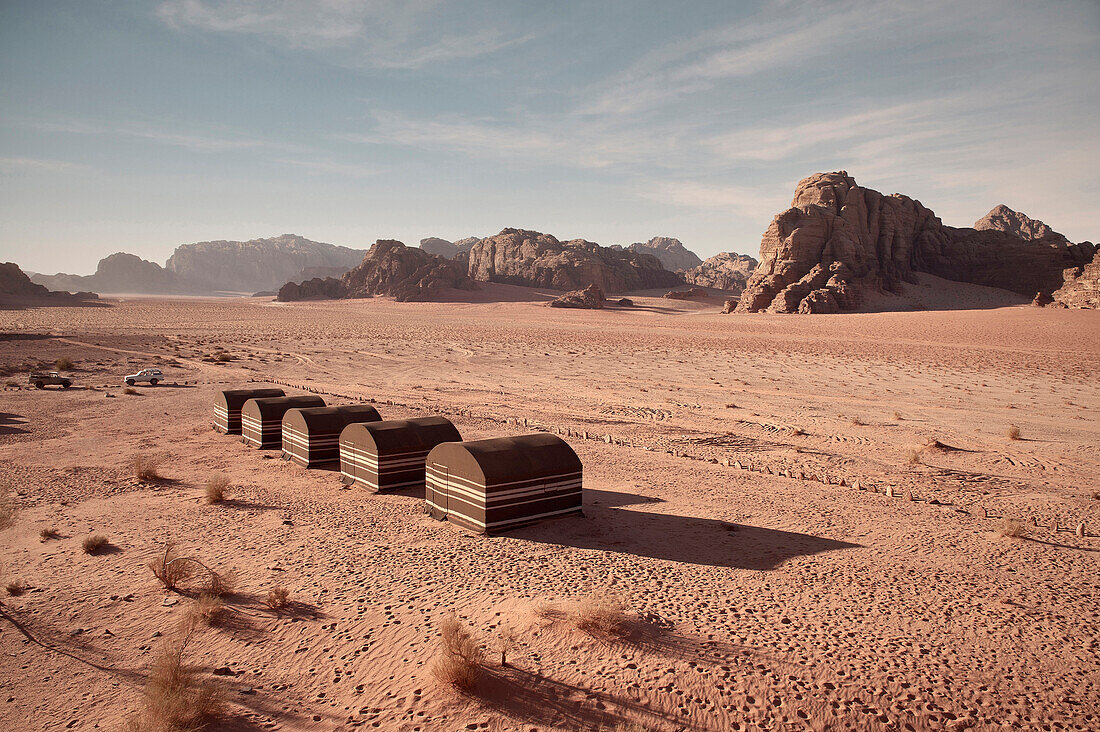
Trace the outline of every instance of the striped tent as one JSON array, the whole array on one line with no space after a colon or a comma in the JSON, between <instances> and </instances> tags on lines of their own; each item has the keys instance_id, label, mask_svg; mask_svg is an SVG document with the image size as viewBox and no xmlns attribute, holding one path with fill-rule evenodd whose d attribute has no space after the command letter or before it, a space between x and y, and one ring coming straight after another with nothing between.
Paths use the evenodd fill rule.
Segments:
<instances>
[{"instance_id":1,"label":"striped tent","mask_svg":"<svg viewBox=\"0 0 1100 732\"><path fill-rule=\"evenodd\" d=\"M425 481L425 460L430 450L440 443L461 441L461 436L452 423L443 417L435 416L408 420L397 420L352 424L345 427L340 436L339 446L341 479L346 485L357 483L374 492L411 487L423 486Z\"/></svg>"},{"instance_id":2,"label":"striped tent","mask_svg":"<svg viewBox=\"0 0 1100 732\"><path fill-rule=\"evenodd\" d=\"M339 441L342 430L350 424L361 422L378 422L382 417L372 405L350 405L334 407L320 407L289 410L282 418L282 441L283 457L309 468L339 463Z\"/></svg>"},{"instance_id":3,"label":"striped tent","mask_svg":"<svg viewBox=\"0 0 1100 732\"><path fill-rule=\"evenodd\" d=\"M305 396L260 398L247 400L242 408L241 420L242 424L242 440L245 444L261 449L278 449L282 443L282 418L289 409L312 407L324 407L324 401L320 396Z\"/></svg>"},{"instance_id":4,"label":"striped tent","mask_svg":"<svg viewBox=\"0 0 1100 732\"><path fill-rule=\"evenodd\" d=\"M474 531L490 534L549 518L582 513L582 464L570 446L558 437L543 432L522 436L439 444L429 454L426 461L426 512L434 518L447 520Z\"/></svg>"},{"instance_id":5,"label":"striped tent","mask_svg":"<svg viewBox=\"0 0 1100 732\"><path fill-rule=\"evenodd\" d=\"M257 388L249 389L223 390L216 395L214 406L214 430L224 434L241 434L241 408L248 399L258 398L279 397L285 396L284 390L276 388Z\"/></svg>"}]
</instances>

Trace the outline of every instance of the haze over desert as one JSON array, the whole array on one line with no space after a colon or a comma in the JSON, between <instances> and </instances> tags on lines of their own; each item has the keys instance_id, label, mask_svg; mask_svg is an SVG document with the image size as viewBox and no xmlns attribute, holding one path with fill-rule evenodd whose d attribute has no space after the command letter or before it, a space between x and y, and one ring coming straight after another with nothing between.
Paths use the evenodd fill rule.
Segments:
<instances>
[{"instance_id":1,"label":"haze over desert","mask_svg":"<svg viewBox=\"0 0 1100 732\"><path fill-rule=\"evenodd\" d=\"M1046 4L768 0L682 4L193 0L2 5L0 13L0 730L570 732L1094 730L1100 728L1100 222L1094 196L1100 149L1100 8L1091 0Z\"/></svg>"}]
</instances>

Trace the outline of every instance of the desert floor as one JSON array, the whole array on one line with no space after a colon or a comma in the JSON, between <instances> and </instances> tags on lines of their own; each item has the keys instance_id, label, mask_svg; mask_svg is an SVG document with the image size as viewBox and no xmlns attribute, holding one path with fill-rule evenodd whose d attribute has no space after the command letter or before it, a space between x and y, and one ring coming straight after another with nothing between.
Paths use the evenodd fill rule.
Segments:
<instances>
[{"instance_id":1,"label":"desert floor","mask_svg":"<svg viewBox=\"0 0 1100 732\"><path fill-rule=\"evenodd\" d=\"M1098 729L1100 718L1100 313L1026 307L827 316L719 315L720 299L689 303L639 297L637 308L590 312L547 309L537 295L510 301L403 304L382 300L280 304L261 299L112 300L109 307L0 310L0 361L13 385L0 392L0 474L17 492L17 523L0 532L4 581L25 583L26 594L0 597L0 729L119 729L140 706L151 663L195 601L191 592L166 592L145 566L169 539L213 569L236 570L239 583L222 621L198 634L186 658L225 698L222 729L397 730ZM416 491L377 496L342 487L335 471L301 469L211 430L213 395L267 378L319 392L332 404L372 398L385 419L443 413L468 439L546 429L565 435L584 462L585 514L484 538L426 518ZM486 668L474 692L459 695L433 678L439 622L455 612L488 647ZM631 616L623 634L595 637L575 627L578 604L594 593L622 598ZM71 358L78 385L69 391L27 389L24 367ZM123 372L161 364L171 384L121 391ZM201 500L205 483L221 473L234 485L231 501L210 506ZM135 453L159 457L161 480L140 481L129 466ZM504 628L521 641L503 668L492 648ZM288 587L292 604L278 613L263 603L272 587ZM110 538L107 552L88 556L80 545L92 533ZM1001 536L1005 519L1022 520L1026 537Z\"/></svg>"}]
</instances>

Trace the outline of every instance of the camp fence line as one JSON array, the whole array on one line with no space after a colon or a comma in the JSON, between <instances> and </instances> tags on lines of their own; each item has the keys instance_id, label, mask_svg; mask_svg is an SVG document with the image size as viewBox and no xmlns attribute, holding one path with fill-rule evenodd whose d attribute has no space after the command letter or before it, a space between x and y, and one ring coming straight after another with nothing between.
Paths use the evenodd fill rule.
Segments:
<instances>
[{"instance_id":1,"label":"camp fence line","mask_svg":"<svg viewBox=\"0 0 1100 732\"><path fill-rule=\"evenodd\" d=\"M872 493L887 498L897 498L905 501L952 508L950 504L944 504L934 499L922 499L909 490L900 490L889 485L881 487L869 481L818 471L817 473L739 460L710 458L671 448L656 447L599 433L562 426L540 424L526 418L502 417L480 413L464 408L445 407L437 404L416 406L392 400L383 400L339 393L280 379L251 377L248 382L269 383L333 397L375 404L382 404L412 410L430 409L436 413L457 415L507 425L523 426L541 432L548 432L562 436L654 452L663 452L677 458L708 463L744 471L796 480L850 488L854 491ZM957 512L975 516L979 511L982 518L1000 518L982 506L973 506L975 513L963 508L953 508ZM1063 530L1059 522L1053 520L1048 522L1054 531ZM1081 530L1078 536L1086 537L1091 536L1081 523L1077 525ZM1042 526L1036 517L1031 520L1034 526ZM1071 522L1066 522L1065 532Z\"/></svg>"}]
</instances>

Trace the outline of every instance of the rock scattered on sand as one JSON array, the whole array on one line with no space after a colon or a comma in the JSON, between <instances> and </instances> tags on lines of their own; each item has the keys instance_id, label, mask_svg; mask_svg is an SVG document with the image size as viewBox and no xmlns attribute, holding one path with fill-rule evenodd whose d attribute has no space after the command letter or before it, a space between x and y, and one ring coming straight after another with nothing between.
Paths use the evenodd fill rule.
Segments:
<instances>
[{"instance_id":1,"label":"rock scattered on sand","mask_svg":"<svg viewBox=\"0 0 1100 732\"><path fill-rule=\"evenodd\" d=\"M685 300L695 298L704 298L709 296L709 293L706 289L698 287L694 287L687 290L679 291L675 290L666 293L663 297L667 299L672 299Z\"/></svg>"},{"instance_id":2,"label":"rock scattered on sand","mask_svg":"<svg viewBox=\"0 0 1100 732\"><path fill-rule=\"evenodd\" d=\"M603 290L594 284L583 289L566 293L549 303L550 307L561 308L602 309L606 301Z\"/></svg>"}]
</instances>

